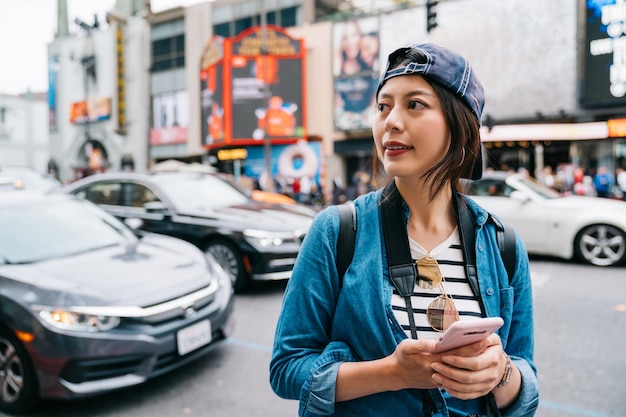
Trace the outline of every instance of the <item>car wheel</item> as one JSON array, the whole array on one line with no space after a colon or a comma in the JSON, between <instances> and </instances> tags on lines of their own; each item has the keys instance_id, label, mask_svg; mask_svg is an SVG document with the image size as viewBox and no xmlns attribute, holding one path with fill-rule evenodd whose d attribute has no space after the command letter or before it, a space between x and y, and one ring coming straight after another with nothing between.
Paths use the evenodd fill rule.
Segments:
<instances>
[{"instance_id":1,"label":"car wheel","mask_svg":"<svg viewBox=\"0 0 626 417\"><path fill-rule=\"evenodd\" d=\"M229 273L231 277L233 288L237 291L243 290L247 284L247 280L242 259L237 250L230 243L223 240L209 242L204 251L212 255L225 271Z\"/></svg>"},{"instance_id":2,"label":"car wheel","mask_svg":"<svg viewBox=\"0 0 626 417\"><path fill-rule=\"evenodd\" d=\"M13 335L9 332L0 328L0 410L10 413L21 413L32 409L39 401L36 377L30 359L25 350Z\"/></svg>"},{"instance_id":3,"label":"car wheel","mask_svg":"<svg viewBox=\"0 0 626 417\"><path fill-rule=\"evenodd\" d=\"M613 226L600 224L589 226L579 232L576 238L575 245L576 254L581 259L590 264L600 266L609 266L622 264L626 259L626 236L623 231Z\"/></svg>"}]
</instances>

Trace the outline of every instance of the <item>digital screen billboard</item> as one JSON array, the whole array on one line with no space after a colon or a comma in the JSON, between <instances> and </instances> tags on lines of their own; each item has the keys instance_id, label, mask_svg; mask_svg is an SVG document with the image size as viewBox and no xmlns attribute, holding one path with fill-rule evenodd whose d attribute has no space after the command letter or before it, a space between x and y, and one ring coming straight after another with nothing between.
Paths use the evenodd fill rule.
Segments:
<instances>
[{"instance_id":1,"label":"digital screen billboard","mask_svg":"<svg viewBox=\"0 0 626 417\"><path fill-rule=\"evenodd\" d=\"M227 77L225 81L225 132L226 142L236 146L246 144L263 143L264 138L269 137L273 143L290 143L306 137L305 84L302 41L290 38L282 28L269 25L264 29L260 27L251 28L237 37L227 40L226 45Z\"/></svg>"},{"instance_id":2,"label":"digital screen billboard","mask_svg":"<svg viewBox=\"0 0 626 417\"><path fill-rule=\"evenodd\" d=\"M581 105L587 107L612 106L621 106L626 105L626 39L624 25L626 18L626 3L620 0L580 0L585 2L586 17L585 24L585 37L583 58L584 60L581 93Z\"/></svg>"}]
</instances>

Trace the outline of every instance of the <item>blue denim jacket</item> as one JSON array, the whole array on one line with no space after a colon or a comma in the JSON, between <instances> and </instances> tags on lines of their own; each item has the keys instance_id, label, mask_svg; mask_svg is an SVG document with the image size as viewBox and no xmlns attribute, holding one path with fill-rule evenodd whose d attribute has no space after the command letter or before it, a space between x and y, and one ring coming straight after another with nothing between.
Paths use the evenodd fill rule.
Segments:
<instances>
[{"instance_id":1,"label":"blue denim jacket","mask_svg":"<svg viewBox=\"0 0 626 417\"><path fill-rule=\"evenodd\" d=\"M358 222L354 258L344 277L341 289L336 268L336 248L339 224L337 207L328 207L317 215L305 239L284 296L282 309L277 325L270 368L270 381L274 392L282 398L299 400L299 415L303 417L324 416L423 416L422 394L429 394L437 408L431 415L439 417L485 414L485 401L481 399L465 401L453 398L441 389L424 390L410 389L376 394L348 401L335 403L335 387L338 368L344 361L367 361L389 356L406 336L394 316L390 303L392 288L388 274L387 258L379 213L379 205L382 189L362 196L355 200ZM476 255L480 290L487 316L501 316L505 321L499 332L505 350L520 371L522 378L522 390L516 402L502 412L504 416L534 416L539 401L538 384L533 358L533 327L532 292L527 253L522 240L517 238L516 272L510 283L496 243L495 229L486 211L467 198L469 210L476 224Z\"/></svg>"}]
</instances>

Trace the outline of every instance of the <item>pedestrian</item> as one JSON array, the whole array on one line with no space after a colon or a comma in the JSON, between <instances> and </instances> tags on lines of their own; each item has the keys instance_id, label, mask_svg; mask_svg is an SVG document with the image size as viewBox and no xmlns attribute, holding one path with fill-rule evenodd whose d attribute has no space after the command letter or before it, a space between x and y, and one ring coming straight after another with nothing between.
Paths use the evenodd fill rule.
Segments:
<instances>
[{"instance_id":1,"label":"pedestrian","mask_svg":"<svg viewBox=\"0 0 626 417\"><path fill-rule=\"evenodd\" d=\"M622 200L626 201L626 171L622 167L618 167L616 170L616 180L618 188L621 193L621 196Z\"/></svg>"},{"instance_id":2,"label":"pedestrian","mask_svg":"<svg viewBox=\"0 0 626 417\"><path fill-rule=\"evenodd\" d=\"M607 166L600 166L597 171L596 175L594 177L594 186L598 197L609 198L611 190L612 184L612 180L609 173Z\"/></svg>"},{"instance_id":3,"label":"pedestrian","mask_svg":"<svg viewBox=\"0 0 626 417\"><path fill-rule=\"evenodd\" d=\"M501 414L505 416L533 416L538 406L538 385L533 358L533 318L531 286L527 252L522 240L516 237L516 266L510 282L498 249L495 225L483 208L457 191L462 178L478 179L482 174L479 130L485 92L465 59L452 51L433 44L421 44L393 51L379 82L372 128L376 152L375 173L384 170L390 180L385 187L355 198L357 227L353 261L341 279L337 273L336 260L339 220L338 207L330 206L319 213L308 231L286 289L277 325L270 367L270 380L273 390L283 398L299 400L299 416L481 416ZM505 321L498 333L475 343L441 353L434 353L436 341L448 324L447 318L467 320L498 315ZM390 247L400 245L414 259L402 269L411 280L401 291L390 281ZM398 232L386 243L385 236L394 225ZM462 245L468 235L476 239L472 245ZM398 216L387 216L390 207L398 208ZM469 217L472 230L466 234L465 229ZM475 263L468 263L468 254L475 256ZM430 308L441 302L442 309Z\"/></svg>"}]
</instances>

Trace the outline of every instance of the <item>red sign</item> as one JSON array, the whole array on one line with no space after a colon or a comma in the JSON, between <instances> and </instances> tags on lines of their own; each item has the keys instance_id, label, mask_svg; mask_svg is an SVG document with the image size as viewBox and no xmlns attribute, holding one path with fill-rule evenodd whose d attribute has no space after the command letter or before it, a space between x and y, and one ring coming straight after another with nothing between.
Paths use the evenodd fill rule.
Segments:
<instances>
[{"instance_id":1,"label":"red sign","mask_svg":"<svg viewBox=\"0 0 626 417\"><path fill-rule=\"evenodd\" d=\"M213 60L213 65L201 70L201 80L203 87L203 134L212 140L204 141L206 148L214 148L229 145L237 146L262 144L266 137L270 136L272 144L287 144L306 138L306 109L304 49L303 41L291 38L283 28L267 24L265 30L260 26L250 28L236 37L226 39L223 43L223 60ZM217 79L216 89L209 88L212 79ZM205 91L210 91L211 100L204 100ZM218 88L224 89L219 96ZM212 107L205 106L209 101ZM219 105L222 97L223 107Z\"/></svg>"}]
</instances>

